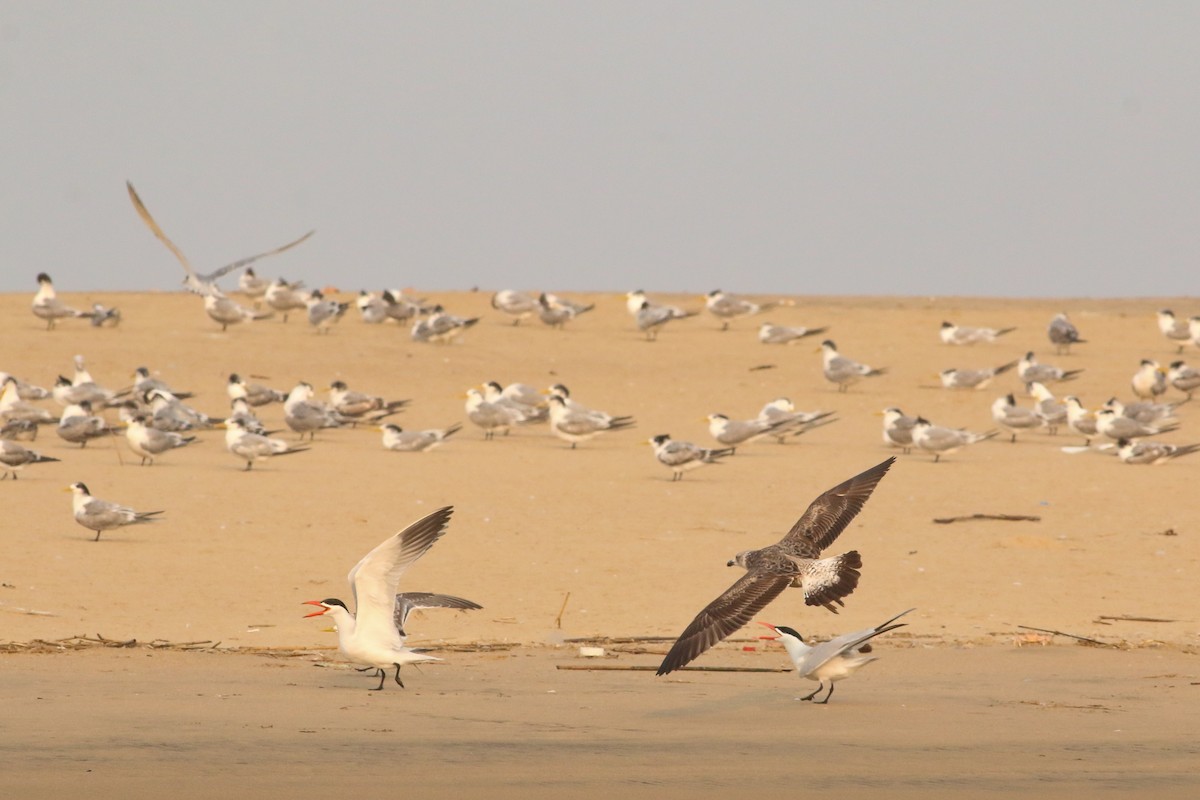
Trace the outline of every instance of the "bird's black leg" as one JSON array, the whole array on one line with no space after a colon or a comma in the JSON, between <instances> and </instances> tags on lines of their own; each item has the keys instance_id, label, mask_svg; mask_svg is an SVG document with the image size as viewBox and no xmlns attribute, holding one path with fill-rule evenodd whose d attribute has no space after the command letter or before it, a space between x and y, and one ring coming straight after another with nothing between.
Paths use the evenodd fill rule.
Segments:
<instances>
[{"instance_id":1,"label":"bird's black leg","mask_svg":"<svg viewBox=\"0 0 1200 800\"><path fill-rule=\"evenodd\" d=\"M362 672L365 672L378 669L379 668L369 666L367 667L360 668L356 668L355 667L356 671Z\"/></svg>"},{"instance_id":2,"label":"bird's black leg","mask_svg":"<svg viewBox=\"0 0 1200 800\"><path fill-rule=\"evenodd\" d=\"M94 541L98 542L100 537L101 532L97 530L96 535Z\"/></svg>"},{"instance_id":3,"label":"bird's black leg","mask_svg":"<svg viewBox=\"0 0 1200 800\"><path fill-rule=\"evenodd\" d=\"M813 692L801 698L799 698L803 701L811 701L823 688L823 682L819 682L817 689Z\"/></svg>"},{"instance_id":4,"label":"bird's black leg","mask_svg":"<svg viewBox=\"0 0 1200 800\"><path fill-rule=\"evenodd\" d=\"M382 691L384 681L386 677L386 671L382 668L377 668L379 674L380 680L380 685L376 687L371 691Z\"/></svg>"},{"instance_id":5,"label":"bird's black leg","mask_svg":"<svg viewBox=\"0 0 1200 800\"><path fill-rule=\"evenodd\" d=\"M395 664L396 669L395 676L395 681L401 688L405 688L403 683L400 678L400 664ZM381 683L382 686L382 680Z\"/></svg>"},{"instance_id":6,"label":"bird's black leg","mask_svg":"<svg viewBox=\"0 0 1200 800\"><path fill-rule=\"evenodd\" d=\"M815 701L819 704L827 704L834 691L835 682L831 681L830 689L828 693L824 699L820 701Z\"/></svg>"}]
</instances>

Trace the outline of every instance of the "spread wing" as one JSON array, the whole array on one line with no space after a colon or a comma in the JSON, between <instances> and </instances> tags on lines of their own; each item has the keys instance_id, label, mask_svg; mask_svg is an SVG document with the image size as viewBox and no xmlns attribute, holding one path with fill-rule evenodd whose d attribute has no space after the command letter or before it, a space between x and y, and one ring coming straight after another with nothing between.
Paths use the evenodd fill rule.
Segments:
<instances>
[{"instance_id":1,"label":"spread wing","mask_svg":"<svg viewBox=\"0 0 1200 800\"><path fill-rule=\"evenodd\" d=\"M447 608L465 610L477 610L483 607L475 602L460 597L424 592L404 592L396 595L396 606L394 614L394 621L402 636L405 636L405 625L407 617L412 610L420 608Z\"/></svg>"},{"instance_id":2,"label":"spread wing","mask_svg":"<svg viewBox=\"0 0 1200 800\"><path fill-rule=\"evenodd\" d=\"M813 647L804 657L802 663L797 665L801 675L808 675L832 659L843 654L857 649L874 637L900 627L904 627L908 623L895 623L896 620L914 610L910 608L873 628L841 635Z\"/></svg>"},{"instance_id":3,"label":"spread wing","mask_svg":"<svg viewBox=\"0 0 1200 800\"><path fill-rule=\"evenodd\" d=\"M316 230L312 230L295 240L278 248L262 253L244 258L222 267L210 273L198 277L205 282L212 282L228 273L251 264L259 259L281 253L304 242L314 234Z\"/></svg>"},{"instance_id":4,"label":"spread wing","mask_svg":"<svg viewBox=\"0 0 1200 800\"><path fill-rule=\"evenodd\" d=\"M816 559L824 549L831 544L860 511L881 479L895 461L894 456L868 470L828 490L814 500L788 533L779 543L791 554Z\"/></svg>"},{"instance_id":5,"label":"spread wing","mask_svg":"<svg viewBox=\"0 0 1200 800\"><path fill-rule=\"evenodd\" d=\"M444 507L415 522L404 530L390 537L371 551L350 570L348 579L356 605L356 618L359 628L366 626L394 631L394 613L399 580L408 567L418 559L446 532L453 507Z\"/></svg>"},{"instance_id":6,"label":"spread wing","mask_svg":"<svg viewBox=\"0 0 1200 800\"><path fill-rule=\"evenodd\" d=\"M187 274L186 283L189 289L201 294L207 294L204 290L204 284L197 275L184 254L165 234L147 210L131 183L127 181L127 189L131 200L137 212L143 221L160 241L165 245L180 262Z\"/></svg>"},{"instance_id":7,"label":"spread wing","mask_svg":"<svg viewBox=\"0 0 1200 800\"><path fill-rule=\"evenodd\" d=\"M682 633L665 657L656 674L661 675L680 669L713 646L741 628L785 589L792 582L793 576L748 572L698 614Z\"/></svg>"}]
</instances>

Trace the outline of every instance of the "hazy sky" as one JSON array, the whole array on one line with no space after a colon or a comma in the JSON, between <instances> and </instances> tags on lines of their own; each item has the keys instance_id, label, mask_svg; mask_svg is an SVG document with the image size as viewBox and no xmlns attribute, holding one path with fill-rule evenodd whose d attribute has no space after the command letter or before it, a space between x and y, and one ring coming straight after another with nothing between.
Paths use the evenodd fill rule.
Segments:
<instances>
[{"instance_id":1,"label":"hazy sky","mask_svg":"<svg viewBox=\"0 0 1200 800\"><path fill-rule=\"evenodd\" d=\"M317 235L297 249L262 264L258 272L353 290L376 287L727 291L761 293L1052 296L1195 295L1200 223L1200 3L1022 2L304 2L62 2L10 0L0 8L0 291L34 291L37 271L49 271L60 290L177 288L183 272L135 216L123 186L130 179L167 233L203 271L284 243L315 227Z\"/></svg>"}]
</instances>

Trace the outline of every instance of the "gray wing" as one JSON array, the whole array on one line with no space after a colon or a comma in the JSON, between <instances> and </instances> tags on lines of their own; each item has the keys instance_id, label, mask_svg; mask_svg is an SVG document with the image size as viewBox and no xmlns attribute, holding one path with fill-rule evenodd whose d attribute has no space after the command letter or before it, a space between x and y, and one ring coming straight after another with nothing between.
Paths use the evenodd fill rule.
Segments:
<instances>
[{"instance_id":1,"label":"gray wing","mask_svg":"<svg viewBox=\"0 0 1200 800\"><path fill-rule=\"evenodd\" d=\"M801 674L809 674L835 657L856 649L874 637L900 627L904 627L907 623L892 624L898 619L916 609L909 609L873 628L841 635L813 647L804 657L798 667Z\"/></svg>"},{"instance_id":2,"label":"gray wing","mask_svg":"<svg viewBox=\"0 0 1200 800\"><path fill-rule=\"evenodd\" d=\"M701 611L685 629L668 652L656 674L661 675L680 669L716 644L741 628L783 591L792 581L793 575L776 575L748 572Z\"/></svg>"},{"instance_id":3,"label":"gray wing","mask_svg":"<svg viewBox=\"0 0 1200 800\"><path fill-rule=\"evenodd\" d=\"M482 609L481 605L460 597L424 592L403 592L396 595L396 605L394 615L395 623L402 636L405 635L405 623L410 612L415 609L422 608L445 608L465 610L475 610Z\"/></svg>"},{"instance_id":4,"label":"gray wing","mask_svg":"<svg viewBox=\"0 0 1200 800\"><path fill-rule=\"evenodd\" d=\"M210 273L196 276L202 281L210 283L231 272L249 265L262 258L281 253L302 243L315 234L315 230L311 230L299 238L287 244L269 251L247 257L224 266Z\"/></svg>"},{"instance_id":5,"label":"gray wing","mask_svg":"<svg viewBox=\"0 0 1200 800\"><path fill-rule=\"evenodd\" d=\"M185 282L189 289L199 294L207 294L210 290L196 273L183 253L165 234L147 210L131 183L127 180L127 190L135 209L143 221L160 241L168 248L181 264L187 275Z\"/></svg>"},{"instance_id":6,"label":"gray wing","mask_svg":"<svg viewBox=\"0 0 1200 800\"><path fill-rule=\"evenodd\" d=\"M828 490L814 500L788 533L779 542L789 553L810 558L817 558L822 550L832 543L861 509L887 471L896 459L892 457Z\"/></svg>"}]
</instances>

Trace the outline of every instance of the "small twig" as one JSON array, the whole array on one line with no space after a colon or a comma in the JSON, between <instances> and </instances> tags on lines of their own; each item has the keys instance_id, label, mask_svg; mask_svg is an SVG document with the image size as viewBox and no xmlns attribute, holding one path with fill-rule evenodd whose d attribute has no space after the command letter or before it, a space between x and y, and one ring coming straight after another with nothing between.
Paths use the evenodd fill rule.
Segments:
<instances>
[{"instance_id":1,"label":"small twig","mask_svg":"<svg viewBox=\"0 0 1200 800\"><path fill-rule=\"evenodd\" d=\"M1002 514L991 514L977 513L971 515L941 518L934 518L933 522L939 524L949 524L960 521L981 520L1016 521L1026 521L1037 522L1041 521L1041 516Z\"/></svg>"},{"instance_id":2,"label":"small twig","mask_svg":"<svg viewBox=\"0 0 1200 800\"><path fill-rule=\"evenodd\" d=\"M1123 621L1146 622L1167 623L1178 622L1178 620L1157 618L1143 617L1124 615L1115 616L1101 615L1097 618L1100 620Z\"/></svg>"},{"instance_id":3,"label":"small twig","mask_svg":"<svg viewBox=\"0 0 1200 800\"><path fill-rule=\"evenodd\" d=\"M768 370L777 368L777 365L773 364L763 364L761 365L757 365L749 368L749 371L757 371Z\"/></svg>"},{"instance_id":4,"label":"small twig","mask_svg":"<svg viewBox=\"0 0 1200 800\"><path fill-rule=\"evenodd\" d=\"M598 671L656 671L658 667L647 665L586 664L557 664L555 668L563 670ZM793 668L783 667L774 668L764 667L701 666L688 666L675 671L685 671L767 673L791 672Z\"/></svg>"},{"instance_id":5,"label":"small twig","mask_svg":"<svg viewBox=\"0 0 1200 800\"><path fill-rule=\"evenodd\" d=\"M565 596L561 607L556 619L556 629L562 629L562 619L570 597L570 592L568 591Z\"/></svg>"},{"instance_id":6,"label":"small twig","mask_svg":"<svg viewBox=\"0 0 1200 800\"><path fill-rule=\"evenodd\" d=\"M1033 627L1021 625L1016 626L1022 629L1051 634L1064 636L1078 640L1088 642L1099 646L1110 647L1117 647L1117 645L1103 642L1087 637L1072 634L1060 631Z\"/></svg>"}]
</instances>

